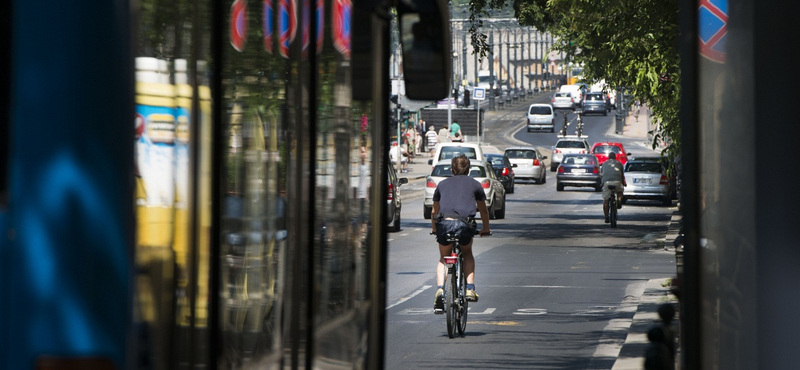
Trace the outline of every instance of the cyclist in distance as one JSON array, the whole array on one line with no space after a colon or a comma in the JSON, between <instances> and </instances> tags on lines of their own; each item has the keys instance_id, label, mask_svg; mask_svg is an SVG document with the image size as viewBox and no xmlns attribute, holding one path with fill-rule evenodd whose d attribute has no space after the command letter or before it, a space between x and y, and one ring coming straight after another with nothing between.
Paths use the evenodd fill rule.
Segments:
<instances>
[{"instance_id":1,"label":"cyclist in distance","mask_svg":"<svg viewBox=\"0 0 800 370\"><path fill-rule=\"evenodd\" d=\"M437 290L435 300L435 308L443 308L443 288L446 272L444 257L451 254L451 243L447 241L447 233L456 233L459 237L459 244L461 248L466 278L466 297L468 301L478 301L478 296L475 291L474 280L475 261L472 251L472 245L475 228L474 219L477 209L480 213L482 225L479 235L483 236L490 234L488 211L485 202L486 196L479 182L468 176L470 169L470 161L466 156L462 155L452 158L451 163L451 171L454 176L442 180L438 185L433 195L432 220L432 231L436 236L439 247L440 257L437 267Z\"/></svg>"},{"instance_id":2,"label":"cyclist in distance","mask_svg":"<svg viewBox=\"0 0 800 370\"><path fill-rule=\"evenodd\" d=\"M601 180L602 184L603 210L605 218L605 223L609 223L609 200L612 195L611 189L609 189L609 185L615 185L615 191L617 198L617 209L621 208L622 204L623 190L623 186L627 186L623 170L623 166L620 162L616 160L616 153L611 151L608 155L608 160L603 163L600 171L602 176Z\"/></svg>"}]
</instances>

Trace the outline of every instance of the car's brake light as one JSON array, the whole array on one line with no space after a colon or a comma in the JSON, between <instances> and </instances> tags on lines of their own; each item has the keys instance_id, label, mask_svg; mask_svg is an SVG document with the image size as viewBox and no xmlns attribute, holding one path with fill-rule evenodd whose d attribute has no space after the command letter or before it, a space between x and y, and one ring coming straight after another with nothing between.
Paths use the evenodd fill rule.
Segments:
<instances>
[{"instance_id":1,"label":"car's brake light","mask_svg":"<svg viewBox=\"0 0 800 370\"><path fill-rule=\"evenodd\" d=\"M532 163L533 166L539 166L539 161L538 159L534 159Z\"/></svg>"},{"instance_id":2,"label":"car's brake light","mask_svg":"<svg viewBox=\"0 0 800 370\"><path fill-rule=\"evenodd\" d=\"M554 149L554 153L560 153L560 150L558 149Z\"/></svg>"},{"instance_id":3,"label":"car's brake light","mask_svg":"<svg viewBox=\"0 0 800 370\"><path fill-rule=\"evenodd\" d=\"M436 188L437 186L435 182L430 178L428 178L426 183L426 187L429 188Z\"/></svg>"},{"instance_id":4,"label":"car's brake light","mask_svg":"<svg viewBox=\"0 0 800 370\"><path fill-rule=\"evenodd\" d=\"M564 166L559 166L558 169L558 173L564 173L565 171L563 167Z\"/></svg>"},{"instance_id":5,"label":"car's brake light","mask_svg":"<svg viewBox=\"0 0 800 370\"><path fill-rule=\"evenodd\" d=\"M486 189L490 188L491 182L490 184L490 180L486 179L487 180L483 180L481 183L482 188Z\"/></svg>"},{"instance_id":6,"label":"car's brake light","mask_svg":"<svg viewBox=\"0 0 800 370\"><path fill-rule=\"evenodd\" d=\"M663 185L667 185L669 182L668 178L664 175L662 175L660 180L660 184Z\"/></svg>"},{"instance_id":7,"label":"car's brake light","mask_svg":"<svg viewBox=\"0 0 800 370\"><path fill-rule=\"evenodd\" d=\"M594 165L593 172L591 173L596 174L600 173L599 172L599 167L595 166Z\"/></svg>"},{"instance_id":8,"label":"car's brake light","mask_svg":"<svg viewBox=\"0 0 800 370\"><path fill-rule=\"evenodd\" d=\"M501 176L507 176L509 175L509 171L507 167L504 167L501 173Z\"/></svg>"},{"instance_id":9,"label":"car's brake light","mask_svg":"<svg viewBox=\"0 0 800 370\"><path fill-rule=\"evenodd\" d=\"M552 98L551 101L552 102L554 103L555 102L555 98Z\"/></svg>"},{"instance_id":10,"label":"car's brake light","mask_svg":"<svg viewBox=\"0 0 800 370\"><path fill-rule=\"evenodd\" d=\"M393 200L393 184L389 183L391 184L388 184L388 200Z\"/></svg>"}]
</instances>

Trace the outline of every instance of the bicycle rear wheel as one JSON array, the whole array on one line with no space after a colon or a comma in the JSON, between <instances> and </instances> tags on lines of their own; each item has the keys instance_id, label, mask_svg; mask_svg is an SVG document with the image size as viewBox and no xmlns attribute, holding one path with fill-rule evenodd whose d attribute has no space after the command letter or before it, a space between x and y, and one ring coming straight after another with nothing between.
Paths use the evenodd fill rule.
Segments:
<instances>
[{"instance_id":1,"label":"bicycle rear wheel","mask_svg":"<svg viewBox=\"0 0 800 370\"><path fill-rule=\"evenodd\" d=\"M456 316L455 294L456 284L452 271L448 271L446 276L444 289L445 291L444 298L444 302L447 324L447 330L449 338L454 338L457 329Z\"/></svg>"},{"instance_id":2,"label":"bicycle rear wheel","mask_svg":"<svg viewBox=\"0 0 800 370\"><path fill-rule=\"evenodd\" d=\"M458 306L457 323L458 334L463 337L464 336L467 320L468 306L468 302L466 299L466 286L465 275L461 267L463 265L459 263L458 274L458 297L456 298L458 302Z\"/></svg>"},{"instance_id":3,"label":"bicycle rear wheel","mask_svg":"<svg viewBox=\"0 0 800 370\"><path fill-rule=\"evenodd\" d=\"M612 194L612 199L610 203L610 223L612 228L616 228L617 224L617 204L616 195Z\"/></svg>"}]
</instances>

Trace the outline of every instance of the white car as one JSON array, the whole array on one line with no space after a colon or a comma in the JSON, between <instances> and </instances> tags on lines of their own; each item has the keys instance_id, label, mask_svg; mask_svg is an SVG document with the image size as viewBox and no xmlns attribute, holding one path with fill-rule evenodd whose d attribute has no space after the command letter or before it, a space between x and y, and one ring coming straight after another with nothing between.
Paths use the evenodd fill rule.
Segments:
<instances>
[{"instance_id":1,"label":"white car","mask_svg":"<svg viewBox=\"0 0 800 370\"><path fill-rule=\"evenodd\" d=\"M550 133L554 132L554 127L555 113L552 105L546 104L531 104L526 114L525 115L527 119L527 132L531 132L533 130L549 129Z\"/></svg>"},{"instance_id":2,"label":"white car","mask_svg":"<svg viewBox=\"0 0 800 370\"><path fill-rule=\"evenodd\" d=\"M505 218L506 203L506 195L504 187L497 177L493 168L488 162L471 160L469 176L479 182L484 190L487 199L486 204L490 219L501 219ZM426 185L423 206L423 218L430 219L432 215L433 197L435 191L439 183L446 178L453 176L450 163L442 163L435 166L426 180Z\"/></svg>"},{"instance_id":3,"label":"white car","mask_svg":"<svg viewBox=\"0 0 800 370\"><path fill-rule=\"evenodd\" d=\"M584 136L579 137L572 135L565 136L560 136L558 141L552 148L552 157L550 167L551 172L555 172L562 159L565 154L583 154L590 153L590 146L587 141L588 137Z\"/></svg>"},{"instance_id":4,"label":"white car","mask_svg":"<svg viewBox=\"0 0 800 370\"><path fill-rule=\"evenodd\" d=\"M451 142L449 143L441 143L437 145L433 158L428 160L428 163L434 167L441 161L444 160L449 165L451 159L460 155L463 154L471 161L477 160L481 161L485 160L481 146L475 143Z\"/></svg>"},{"instance_id":5,"label":"white car","mask_svg":"<svg viewBox=\"0 0 800 370\"><path fill-rule=\"evenodd\" d=\"M546 165L544 162L548 157L541 154L536 148L530 147L509 147L504 151L504 155L508 158L511 164L516 166L514 168L515 179L529 179L541 184L546 182Z\"/></svg>"},{"instance_id":6,"label":"white car","mask_svg":"<svg viewBox=\"0 0 800 370\"><path fill-rule=\"evenodd\" d=\"M552 107L555 109L568 109L572 110L575 105L574 100L572 97L571 93L567 92L556 92L551 99Z\"/></svg>"}]
</instances>

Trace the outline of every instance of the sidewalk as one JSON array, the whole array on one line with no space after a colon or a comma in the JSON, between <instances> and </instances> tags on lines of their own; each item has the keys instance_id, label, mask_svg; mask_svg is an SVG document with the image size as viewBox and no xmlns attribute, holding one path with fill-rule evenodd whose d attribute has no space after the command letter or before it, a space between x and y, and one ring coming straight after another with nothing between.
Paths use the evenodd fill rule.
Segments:
<instances>
[{"instance_id":1,"label":"sidewalk","mask_svg":"<svg viewBox=\"0 0 800 370\"><path fill-rule=\"evenodd\" d=\"M676 297L669 292L669 279L653 279L648 282L644 292L639 299L637 308L628 331L627 337L611 370L644 370L644 354L649 345L647 337L647 332L651 327L660 323L660 319L657 312L658 306L664 303L672 303L677 313L672 324L678 334L679 322L678 302ZM678 235L681 217L680 211L675 210L665 237L655 242L659 244L663 243L665 250L674 252L673 242ZM679 363L680 353L679 343L676 343L677 352L676 359L676 368Z\"/></svg>"}]
</instances>

